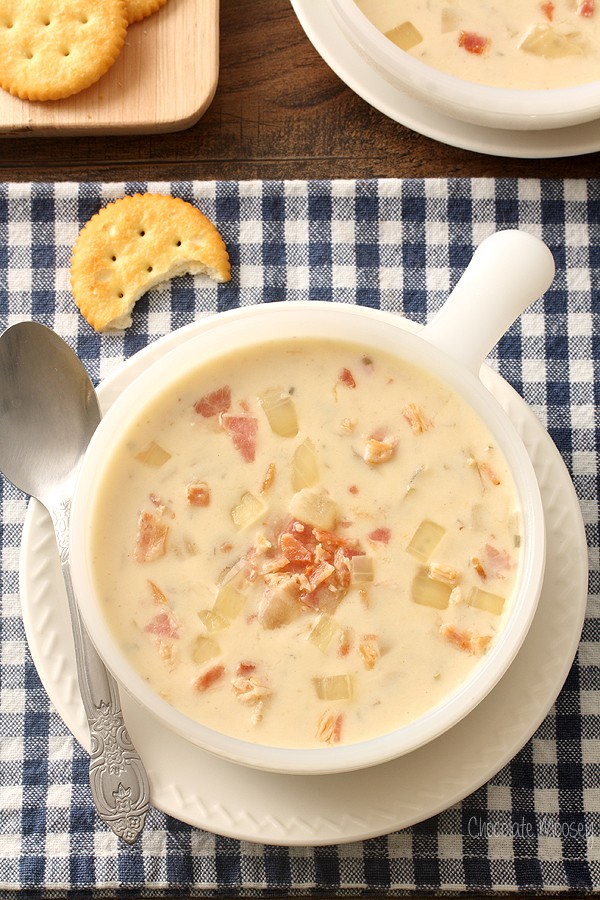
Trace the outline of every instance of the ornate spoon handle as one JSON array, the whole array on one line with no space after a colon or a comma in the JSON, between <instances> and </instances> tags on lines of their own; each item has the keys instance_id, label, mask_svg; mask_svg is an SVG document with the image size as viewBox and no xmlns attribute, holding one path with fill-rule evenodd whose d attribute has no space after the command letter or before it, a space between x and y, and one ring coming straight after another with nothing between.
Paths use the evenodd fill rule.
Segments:
<instances>
[{"instance_id":1,"label":"ornate spoon handle","mask_svg":"<svg viewBox=\"0 0 600 900\"><path fill-rule=\"evenodd\" d=\"M70 499L61 502L51 511L72 622L78 680L84 707L89 724L91 739L90 786L98 814L117 835L130 844L136 841L143 829L149 807L150 791L147 774L140 757L130 739L122 714L117 683L106 668L89 637L81 618L72 586L69 561L69 531Z\"/></svg>"}]
</instances>

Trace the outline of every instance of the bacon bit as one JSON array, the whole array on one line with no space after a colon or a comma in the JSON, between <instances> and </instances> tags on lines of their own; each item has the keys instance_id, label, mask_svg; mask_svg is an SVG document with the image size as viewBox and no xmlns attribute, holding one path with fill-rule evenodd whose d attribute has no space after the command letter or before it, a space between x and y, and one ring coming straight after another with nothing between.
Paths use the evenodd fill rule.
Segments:
<instances>
[{"instance_id":1,"label":"bacon bit","mask_svg":"<svg viewBox=\"0 0 600 900\"><path fill-rule=\"evenodd\" d=\"M473 54L480 55L487 49L490 43L489 38L480 35L474 32L469 32L461 31L459 37L458 43L460 47Z\"/></svg>"},{"instance_id":2,"label":"bacon bit","mask_svg":"<svg viewBox=\"0 0 600 900\"><path fill-rule=\"evenodd\" d=\"M271 691L263 679L256 676L245 677L241 676L236 678L232 681L232 685L236 698L241 702L250 705L254 705L261 703L271 695Z\"/></svg>"},{"instance_id":3,"label":"bacon bit","mask_svg":"<svg viewBox=\"0 0 600 900\"><path fill-rule=\"evenodd\" d=\"M224 675L225 669L224 665L220 664L215 666L214 666L197 678L193 684L196 689L202 692L204 692L212 686Z\"/></svg>"},{"instance_id":4,"label":"bacon bit","mask_svg":"<svg viewBox=\"0 0 600 900\"><path fill-rule=\"evenodd\" d=\"M396 440L390 439L384 441L371 437L366 442L363 458L369 465L378 465L388 461L393 457L396 444Z\"/></svg>"},{"instance_id":5,"label":"bacon bit","mask_svg":"<svg viewBox=\"0 0 600 900\"><path fill-rule=\"evenodd\" d=\"M455 569L447 565L439 563L432 563L429 567L428 576L433 580L451 585L455 585L458 583L460 576L459 572Z\"/></svg>"},{"instance_id":6,"label":"bacon bit","mask_svg":"<svg viewBox=\"0 0 600 900\"><path fill-rule=\"evenodd\" d=\"M264 478L261 486L260 493L263 494L267 492L273 484L275 479L276 472L276 468L275 463L270 463Z\"/></svg>"},{"instance_id":7,"label":"bacon bit","mask_svg":"<svg viewBox=\"0 0 600 900\"><path fill-rule=\"evenodd\" d=\"M340 373L338 377L338 381L348 387L352 389L356 388L356 383L354 378L351 372L348 368L343 368Z\"/></svg>"},{"instance_id":8,"label":"bacon bit","mask_svg":"<svg viewBox=\"0 0 600 900\"><path fill-rule=\"evenodd\" d=\"M355 495L359 493L359 489L358 486L353 484L354 485L349 486L348 491L353 494Z\"/></svg>"},{"instance_id":9,"label":"bacon bit","mask_svg":"<svg viewBox=\"0 0 600 900\"><path fill-rule=\"evenodd\" d=\"M219 550L224 553L229 553L233 549L233 545L231 542L227 541L220 545Z\"/></svg>"},{"instance_id":10,"label":"bacon bit","mask_svg":"<svg viewBox=\"0 0 600 900\"><path fill-rule=\"evenodd\" d=\"M419 434L423 433L431 427L432 423L416 403L410 403L402 411L403 416L409 425L414 434Z\"/></svg>"},{"instance_id":11,"label":"bacon bit","mask_svg":"<svg viewBox=\"0 0 600 900\"><path fill-rule=\"evenodd\" d=\"M374 530L368 534L368 538L372 541L386 544L388 544L391 537L391 532L389 528L381 527Z\"/></svg>"},{"instance_id":12,"label":"bacon bit","mask_svg":"<svg viewBox=\"0 0 600 900\"><path fill-rule=\"evenodd\" d=\"M276 548L267 541L265 551L261 552L257 544L248 551L244 558L248 579L254 580L261 575L267 587L259 604L259 622L266 628L276 628L290 621L300 613L303 606L324 611L332 611L346 594L350 586L352 557L362 552L358 541L318 528L311 528L298 520L292 520L279 535ZM259 556L265 561L260 571L256 561Z\"/></svg>"},{"instance_id":13,"label":"bacon bit","mask_svg":"<svg viewBox=\"0 0 600 900\"><path fill-rule=\"evenodd\" d=\"M311 551L306 547L292 534L288 532L285 532L280 535L279 542L280 549L290 562L307 562L311 560Z\"/></svg>"},{"instance_id":14,"label":"bacon bit","mask_svg":"<svg viewBox=\"0 0 600 900\"><path fill-rule=\"evenodd\" d=\"M164 556L166 552L166 544L169 528L166 524L160 521L159 517L147 511L142 511L138 519L138 529L134 557L136 561L142 563L151 562Z\"/></svg>"},{"instance_id":15,"label":"bacon bit","mask_svg":"<svg viewBox=\"0 0 600 900\"><path fill-rule=\"evenodd\" d=\"M482 471L492 484L496 486L500 485L501 481L493 469L485 462L481 462L478 467L481 473Z\"/></svg>"},{"instance_id":16,"label":"bacon bit","mask_svg":"<svg viewBox=\"0 0 600 900\"><path fill-rule=\"evenodd\" d=\"M225 430L231 437L236 448L241 454L244 460L248 462L253 462L255 458L256 442L256 438L258 427L258 421L255 417L243 415L221 415L221 422Z\"/></svg>"},{"instance_id":17,"label":"bacon bit","mask_svg":"<svg viewBox=\"0 0 600 900\"><path fill-rule=\"evenodd\" d=\"M186 498L188 505L201 507L205 507L209 505L211 500L211 493L208 485L204 482L198 483L191 483L186 486Z\"/></svg>"},{"instance_id":18,"label":"bacon bit","mask_svg":"<svg viewBox=\"0 0 600 900\"><path fill-rule=\"evenodd\" d=\"M158 649L159 656L168 664L170 669L173 667L175 652L174 647L172 642L159 640Z\"/></svg>"},{"instance_id":19,"label":"bacon bit","mask_svg":"<svg viewBox=\"0 0 600 900\"><path fill-rule=\"evenodd\" d=\"M249 413L251 408L249 402L245 399L243 399L239 401L239 405L241 409L242 409L244 413Z\"/></svg>"},{"instance_id":20,"label":"bacon bit","mask_svg":"<svg viewBox=\"0 0 600 900\"><path fill-rule=\"evenodd\" d=\"M256 665L249 661L244 660L237 664L239 665L236 668L236 674L239 678L239 676L247 676L256 669Z\"/></svg>"},{"instance_id":21,"label":"bacon bit","mask_svg":"<svg viewBox=\"0 0 600 900\"><path fill-rule=\"evenodd\" d=\"M470 562L473 567L477 573L483 580L487 580L487 574L481 562L478 557L472 556Z\"/></svg>"},{"instance_id":22,"label":"bacon bit","mask_svg":"<svg viewBox=\"0 0 600 900\"><path fill-rule=\"evenodd\" d=\"M577 14L583 17L592 17L595 12L595 0L582 0L577 9Z\"/></svg>"},{"instance_id":23,"label":"bacon bit","mask_svg":"<svg viewBox=\"0 0 600 900\"><path fill-rule=\"evenodd\" d=\"M166 605L168 601L165 595L152 580L147 580L152 592L153 598L155 603L162 605Z\"/></svg>"},{"instance_id":24,"label":"bacon bit","mask_svg":"<svg viewBox=\"0 0 600 900\"><path fill-rule=\"evenodd\" d=\"M358 650L361 657L366 668L370 670L373 669L381 654L379 646L379 641L377 635L368 634L363 636L359 644Z\"/></svg>"},{"instance_id":25,"label":"bacon bit","mask_svg":"<svg viewBox=\"0 0 600 900\"><path fill-rule=\"evenodd\" d=\"M268 574L281 571L289 565L290 561L284 554L269 560L262 565L260 571L262 575Z\"/></svg>"},{"instance_id":26,"label":"bacon bit","mask_svg":"<svg viewBox=\"0 0 600 900\"><path fill-rule=\"evenodd\" d=\"M144 631L151 634L172 639L179 639L179 629L171 611L165 611L158 614L144 627Z\"/></svg>"},{"instance_id":27,"label":"bacon bit","mask_svg":"<svg viewBox=\"0 0 600 900\"><path fill-rule=\"evenodd\" d=\"M159 514L167 514L171 518L175 518L175 513L170 509L168 507L164 500L158 495L152 492L148 496L151 503L156 507Z\"/></svg>"},{"instance_id":28,"label":"bacon bit","mask_svg":"<svg viewBox=\"0 0 600 900\"><path fill-rule=\"evenodd\" d=\"M350 652L352 644L352 629L345 627L347 628L342 628L339 637L337 655L342 658L348 655Z\"/></svg>"},{"instance_id":29,"label":"bacon bit","mask_svg":"<svg viewBox=\"0 0 600 900\"><path fill-rule=\"evenodd\" d=\"M331 744L340 742L341 732L343 721L343 714L336 714L328 709L320 717L317 724L316 735L317 739L322 742Z\"/></svg>"},{"instance_id":30,"label":"bacon bit","mask_svg":"<svg viewBox=\"0 0 600 900\"><path fill-rule=\"evenodd\" d=\"M473 654L481 654L484 652L491 640L491 636L487 635L480 635L472 629L468 628L463 632L453 626L448 624L441 624L439 631L442 636L460 649Z\"/></svg>"},{"instance_id":31,"label":"bacon bit","mask_svg":"<svg viewBox=\"0 0 600 900\"><path fill-rule=\"evenodd\" d=\"M194 405L195 411L203 417L208 418L228 411L231 404L231 391L229 386L224 386L214 391L205 395L198 400Z\"/></svg>"},{"instance_id":32,"label":"bacon bit","mask_svg":"<svg viewBox=\"0 0 600 900\"><path fill-rule=\"evenodd\" d=\"M555 7L554 3L549 0L549 2L545 2L540 4L540 8L546 17L549 21L553 21Z\"/></svg>"},{"instance_id":33,"label":"bacon bit","mask_svg":"<svg viewBox=\"0 0 600 900\"><path fill-rule=\"evenodd\" d=\"M306 574L312 591L314 591L335 572L334 566L325 561L321 561L310 573L307 568Z\"/></svg>"}]
</instances>

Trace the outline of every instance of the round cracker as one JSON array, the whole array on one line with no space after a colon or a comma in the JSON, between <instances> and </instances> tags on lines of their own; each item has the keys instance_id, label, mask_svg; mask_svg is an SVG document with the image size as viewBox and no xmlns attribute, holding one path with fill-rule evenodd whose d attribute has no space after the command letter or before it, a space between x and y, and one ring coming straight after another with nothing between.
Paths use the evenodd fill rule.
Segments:
<instances>
[{"instance_id":1,"label":"round cracker","mask_svg":"<svg viewBox=\"0 0 600 900\"><path fill-rule=\"evenodd\" d=\"M166 0L126 0L126 4L128 20L130 24L139 21L156 12L168 1Z\"/></svg>"},{"instance_id":2,"label":"round cracker","mask_svg":"<svg viewBox=\"0 0 600 900\"><path fill-rule=\"evenodd\" d=\"M124 45L128 23L125 0L0 0L0 87L22 99L40 101L63 99L88 87L99 79L115 61Z\"/></svg>"},{"instance_id":3,"label":"round cracker","mask_svg":"<svg viewBox=\"0 0 600 900\"><path fill-rule=\"evenodd\" d=\"M199 209L182 199L160 194L137 194L122 198L107 205L91 218L81 231L74 247L71 262L71 286L76 305L92 327L99 332L125 329L132 323L131 312L138 299L151 288L176 276L186 274L206 274L218 283L228 281L231 276L229 257L223 239L214 225Z\"/></svg>"}]
</instances>

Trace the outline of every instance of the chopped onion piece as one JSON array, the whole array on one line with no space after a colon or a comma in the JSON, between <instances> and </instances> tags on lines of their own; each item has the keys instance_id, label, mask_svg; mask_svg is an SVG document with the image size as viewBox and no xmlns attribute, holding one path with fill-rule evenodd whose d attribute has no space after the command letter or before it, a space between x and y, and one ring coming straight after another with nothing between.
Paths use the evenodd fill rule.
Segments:
<instances>
[{"instance_id":1,"label":"chopped onion piece","mask_svg":"<svg viewBox=\"0 0 600 900\"><path fill-rule=\"evenodd\" d=\"M195 663L200 665L217 656L221 653L219 644L213 639L202 635L196 637L193 645L192 656Z\"/></svg>"},{"instance_id":2,"label":"chopped onion piece","mask_svg":"<svg viewBox=\"0 0 600 900\"><path fill-rule=\"evenodd\" d=\"M411 22L407 21L386 32L385 36L401 49L407 51L422 42L423 37L416 27Z\"/></svg>"},{"instance_id":3,"label":"chopped onion piece","mask_svg":"<svg viewBox=\"0 0 600 900\"><path fill-rule=\"evenodd\" d=\"M427 562L445 533L444 528L429 520L423 520L418 527L413 536L407 548L407 552L421 562Z\"/></svg>"},{"instance_id":4,"label":"chopped onion piece","mask_svg":"<svg viewBox=\"0 0 600 900\"><path fill-rule=\"evenodd\" d=\"M239 503L231 509L231 517L238 530L242 530L258 520L263 515L267 508L266 504L249 492L245 492L242 496Z\"/></svg>"},{"instance_id":5,"label":"chopped onion piece","mask_svg":"<svg viewBox=\"0 0 600 900\"><path fill-rule=\"evenodd\" d=\"M198 614L200 619L206 628L208 632L213 632L222 630L229 625L229 620L212 610L201 610Z\"/></svg>"},{"instance_id":6,"label":"chopped onion piece","mask_svg":"<svg viewBox=\"0 0 600 900\"><path fill-rule=\"evenodd\" d=\"M304 523L332 532L336 526L338 514L337 506L326 491L309 488L303 488L292 496L289 506L289 511L292 516Z\"/></svg>"},{"instance_id":7,"label":"chopped onion piece","mask_svg":"<svg viewBox=\"0 0 600 900\"><path fill-rule=\"evenodd\" d=\"M351 675L343 674L345 675L337 675L320 677L312 679L319 699L334 701L332 700L350 700L353 696L353 679Z\"/></svg>"},{"instance_id":8,"label":"chopped onion piece","mask_svg":"<svg viewBox=\"0 0 600 900\"><path fill-rule=\"evenodd\" d=\"M333 639L340 631L340 627L337 621L331 616L327 614L321 614L314 624L308 636L311 641L324 653Z\"/></svg>"},{"instance_id":9,"label":"chopped onion piece","mask_svg":"<svg viewBox=\"0 0 600 900\"><path fill-rule=\"evenodd\" d=\"M366 555L358 555L351 558L351 579L353 584L371 582L374 580L374 566L373 557Z\"/></svg>"},{"instance_id":10,"label":"chopped onion piece","mask_svg":"<svg viewBox=\"0 0 600 900\"><path fill-rule=\"evenodd\" d=\"M319 481L319 472L316 451L313 442L308 438L299 445L294 453L292 461L292 485L294 491L298 491L304 488L312 487Z\"/></svg>"},{"instance_id":11,"label":"chopped onion piece","mask_svg":"<svg viewBox=\"0 0 600 900\"><path fill-rule=\"evenodd\" d=\"M134 456L136 460L149 467L158 468L162 466L171 458L171 454L154 441L151 441L146 447Z\"/></svg>"},{"instance_id":12,"label":"chopped onion piece","mask_svg":"<svg viewBox=\"0 0 600 900\"><path fill-rule=\"evenodd\" d=\"M443 582L433 580L425 573L419 573L413 580L411 590L412 598L415 603L437 609L444 609L448 607L452 586Z\"/></svg>"},{"instance_id":13,"label":"chopped onion piece","mask_svg":"<svg viewBox=\"0 0 600 900\"><path fill-rule=\"evenodd\" d=\"M504 598L501 596L488 591L483 590L479 588L474 588L469 595L468 604L478 609L486 611L496 615L500 615L504 607Z\"/></svg>"},{"instance_id":14,"label":"chopped onion piece","mask_svg":"<svg viewBox=\"0 0 600 900\"><path fill-rule=\"evenodd\" d=\"M267 390L259 395L259 402L268 419L270 427L275 434L284 437L294 437L298 432L298 424L295 404L289 393L279 387Z\"/></svg>"},{"instance_id":15,"label":"chopped onion piece","mask_svg":"<svg viewBox=\"0 0 600 900\"><path fill-rule=\"evenodd\" d=\"M230 621L236 618L242 610L245 604L245 595L235 587L231 581L226 583L220 588L213 606L213 612L221 616Z\"/></svg>"}]
</instances>

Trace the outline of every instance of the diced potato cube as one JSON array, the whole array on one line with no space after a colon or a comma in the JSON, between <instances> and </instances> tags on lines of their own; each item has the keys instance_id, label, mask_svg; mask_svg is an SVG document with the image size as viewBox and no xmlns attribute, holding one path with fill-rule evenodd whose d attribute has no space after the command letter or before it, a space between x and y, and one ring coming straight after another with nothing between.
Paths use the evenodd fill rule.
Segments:
<instances>
[{"instance_id":1,"label":"diced potato cube","mask_svg":"<svg viewBox=\"0 0 600 900\"><path fill-rule=\"evenodd\" d=\"M581 40L580 32L574 32L567 34L560 33L550 25L545 23L535 25L528 31L520 45L520 49L533 55L548 58L562 58L572 56L579 56L585 54L585 47Z\"/></svg>"},{"instance_id":2,"label":"diced potato cube","mask_svg":"<svg viewBox=\"0 0 600 900\"><path fill-rule=\"evenodd\" d=\"M407 51L422 42L423 37L416 27L409 21L407 21L384 33L384 35L401 49Z\"/></svg>"},{"instance_id":3,"label":"diced potato cube","mask_svg":"<svg viewBox=\"0 0 600 900\"><path fill-rule=\"evenodd\" d=\"M231 517L238 530L242 530L255 522L262 517L267 508L266 504L261 500L249 492L245 492L240 499L240 502L231 509Z\"/></svg>"},{"instance_id":4,"label":"diced potato cube","mask_svg":"<svg viewBox=\"0 0 600 900\"><path fill-rule=\"evenodd\" d=\"M195 639L192 650L192 656L195 663L200 665L221 654L220 645L213 639L203 635L199 635Z\"/></svg>"},{"instance_id":5,"label":"diced potato cube","mask_svg":"<svg viewBox=\"0 0 600 900\"><path fill-rule=\"evenodd\" d=\"M427 562L444 535L446 530L441 526L429 520L423 520L418 527L413 536L407 548L407 552L420 562Z\"/></svg>"},{"instance_id":6,"label":"diced potato cube","mask_svg":"<svg viewBox=\"0 0 600 900\"><path fill-rule=\"evenodd\" d=\"M319 481L319 472L316 451L313 443L308 437L298 446L294 453L292 460L292 486L295 492L305 488L312 487Z\"/></svg>"},{"instance_id":7,"label":"diced potato cube","mask_svg":"<svg viewBox=\"0 0 600 900\"><path fill-rule=\"evenodd\" d=\"M326 491L312 488L303 488L292 496L289 506L289 511L292 516L305 523L329 531L334 531L337 522L338 514L337 506Z\"/></svg>"},{"instance_id":8,"label":"diced potato cube","mask_svg":"<svg viewBox=\"0 0 600 900\"><path fill-rule=\"evenodd\" d=\"M474 588L470 593L468 599L468 604L478 609L486 611L499 616L503 610L505 601L503 597L488 591L478 588Z\"/></svg>"},{"instance_id":9,"label":"diced potato cube","mask_svg":"<svg viewBox=\"0 0 600 900\"><path fill-rule=\"evenodd\" d=\"M148 467L159 468L165 464L171 457L171 454L154 441L151 441L144 449L135 454L135 459Z\"/></svg>"},{"instance_id":10,"label":"diced potato cube","mask_svg":"<svg viewBox=\"0 0 600 900\"><path fill-rule=\"evenodd\" d=\"M213 606L213 612L222 617L230 621L236 618L242 610L245 604L246 599L243 593L236 588L231 582L227 582L220 588Z\"/></svg>"},{"instance_id":11,"label":"diced potato cube","mask_svg":"<svg viewBox=\"0 0 600 900\"><path fill-rule=\"evenodd\" d=\"M340 630L340 626L336 620L331 616L327 614L321 614L314 624L308 636L311 641L324 653L333 639Z\"/></svg>"},{"instance_id":12,"label":"diced potato cube","mask_svg":"<svg viewBox=\"0 0 600 900\"><path fill-rule=\"evenodd\" d=\"M206 628L208 632L213 632L222 630L229 625L229 620L222 616L212 610L201 610L198 614L200 619Z\"/></svg>"},{"instance_id":13,"label":"diced potato cube","mask_svg":"<svg viewBox=\"0 0 600 900\"><path fill-rule=\"evenodd\" d=\"M353 679L351 675L345 674L341 675L324 676L313 679L317 695L319 699L332 701L337 700L348 700L352 699L354 691Z\"/></svg>"},{"instance_id":14,"label":"diced potato cube","mask_svg":"<svg viewBox=\"0 0 600 900\"><path fill-rule=\"evenodd\" d=\"M412 583L411 590L412 599L415 603L437 609L444 609L448 607L452 586L446 583L440 581L436 581L430 578L427 573L421 572L415 576Z\"/></svg>"},{"instance_id":15,"label":"diced potato cube","mask_svg":"<svg viewBox=\"0 0 600 900\"><path fill-rule=\"evenodd\" d=\"M268 419L271 428L274 433L283 437L294 437L298 431L298 424L295 404L289 393L279 387L267 390L259 395L259 402Z\"/></svg>"},{"instance_id":16,"label":"diced potato cube","mask_svg":"<svg viewBox=\"0 0 600 900\"><path fill-rule=\"evenodd\" d=\"M372 556L362 555L352 556L351 563L351 580L353 584L372 582L374 579L374 562Z\"/></svg>"}]
</instances>

